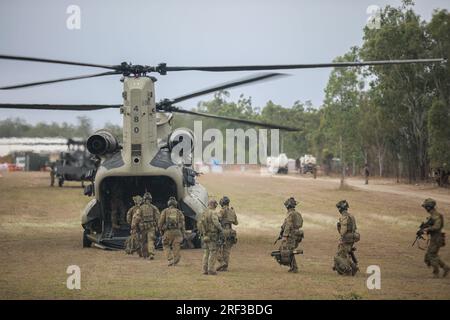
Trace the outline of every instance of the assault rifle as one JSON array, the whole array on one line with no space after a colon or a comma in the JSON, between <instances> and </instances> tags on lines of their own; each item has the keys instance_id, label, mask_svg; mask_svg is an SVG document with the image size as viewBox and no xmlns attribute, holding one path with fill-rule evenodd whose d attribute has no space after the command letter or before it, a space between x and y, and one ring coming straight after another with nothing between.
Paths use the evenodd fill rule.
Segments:
<instances>
[{"instance_id":1,"label":"assault rifle","mask_svg":"<svg viewBox=\"0 0 450 320\"><path fill-rule=\"evenodd\" d=\"M431 227L434 223L430 216L424 223L423 221L419 227L419 229L416 233L416 237L412 245L413 246L415 245L417 241L421 239L425 239L423 236L425 232L425 229Z\"/></svg>"},{"instance_id":2,"label":"assault rifle","mask_svg":"<svg viewBox=\"0 0 450 320\"><path fill-rule=\"evenodd\" d=\"M284 229L284 225L282 226L281 227L281 228L278 238L275 240L274 245L280 240L283 238Z\"/></svg>"}]
</instances>

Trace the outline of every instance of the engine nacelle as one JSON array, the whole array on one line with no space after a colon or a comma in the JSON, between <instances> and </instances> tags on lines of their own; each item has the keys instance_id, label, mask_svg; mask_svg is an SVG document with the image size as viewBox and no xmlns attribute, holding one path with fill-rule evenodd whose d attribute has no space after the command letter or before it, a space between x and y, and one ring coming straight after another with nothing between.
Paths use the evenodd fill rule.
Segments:
<instances>
[{"instance_id":1,"label":"engine nacelle","mask_svg":"<svg viewBox=\"0 0 450 320\"><path fill-rule=\"evenodd\" d=\"M174 150L172 149L178 144L183 142L185 143L189 143L191 148L185 151L190 151L190 153L192 153L194 149L194 135L192 131L188 129L184 128L180 128L175 130L170 134L168 141L168 145L170 150Z\"/></svg>"},{"instance_id":2,"label":"engine nacelle","mask_svg":"<svg viewBox=\"0 0 450 320\"><path fill-rule=\"evenodd\" d=\"M103 129L96 132L88 138L86 145L89 152L95 155L103 155L108 153L112 153L119 148L119 144L117 138L108 131Z\"/></svg>"}]
</instances>

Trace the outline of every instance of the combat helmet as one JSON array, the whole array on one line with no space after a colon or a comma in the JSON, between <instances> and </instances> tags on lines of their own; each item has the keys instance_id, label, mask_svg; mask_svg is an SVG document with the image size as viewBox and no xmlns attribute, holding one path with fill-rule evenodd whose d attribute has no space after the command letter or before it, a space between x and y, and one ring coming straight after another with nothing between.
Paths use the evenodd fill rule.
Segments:
<instances>
[{"instance_id":1,"label":"combat helmet","mask_svg":"<svg viewBox=\"0 0 450 320\"><path fill-rule=\"evenodd\" d=\"M436 201L435 200L431 198L426 198L428 199L425 199L422 205L426 210L430 210L434 209L436 205Z\"/></svg>"},{"instance_id":2,"label":"combat helmet","mask_svg":"<svg viewBox=\"0 0 450 320\"><path fill-rule=\"evenodd\" d=\"M342 211L348 210L349 206L348 202L346 201L348 200L343 200L339 201L336 205L337 209L338 207L339 212L344 212Z\"/></svg>"},{"instance_id":3,"label":"combat helmet","mask_svg":"<svg viewBox=\"0 0 450 320\"><path fill-rule=\"evenodd\" d=\"M208 207L216 209L214 208L216 208L218 204L216 200L214 199L212 199L208 201Z\"/></svg>"},{"instance_id":4,"label":"combat helmet","mask_svg":"<svg viewBox=\"0 0 450 320\"><path fill-rule=\"evenodd\" d=\"M222 207L228 205L229 205L230 201L229 197L225 196L224 196L220 199L219 203Z\"/></svg>"},{"instance_id":5,"label":"combat helmet","mask_svg":"<svg viewBox=\"0 0 450 320\"><path fill-rule=\"evenodd\" d=\"M143 200L145 201L147 200L151 202L152 200L152 196L150 192L146 191L143 196Z\"/></svg>"},{"instance_id":6,"label":"combat helmet","mask_svg":"<svg viewBox=\"0 0 450 320\"><path fill-rule=\"evenodd\" d=\"M298 203L295 199L294 197L292 197L288 198L284 203L284 206L288 209L295 208Z\"/></svg>"},{"instance_id":7,"label":"combat helmet","mask_svg":"<svg viewBox=\"0 0 450 320\"><path fill-rule=\"evenodd\" d=\"M170 197L167 203L167 204L169 207L172 206L177 207L178 204L176 199L174 198L176 197L171 196L173 197Z\"/></svg>"},{"instance_id":8,"label":"combat helmet","mask_svg":"<svg viewBox=\"0 0 450 320\"><path fill-rule=\"evenodd\" d=\"M136 205L141 204L142 202L142 197L139 195L135 195L134 197L133 195L133 200Z\"/></svg>"}]
</instances>

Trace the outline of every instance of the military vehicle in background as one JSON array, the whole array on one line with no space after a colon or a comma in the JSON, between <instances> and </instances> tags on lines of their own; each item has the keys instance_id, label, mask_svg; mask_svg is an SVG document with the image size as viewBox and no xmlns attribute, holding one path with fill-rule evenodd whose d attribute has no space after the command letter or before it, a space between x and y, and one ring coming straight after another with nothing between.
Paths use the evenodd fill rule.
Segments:
<instances>
[{"instance_id":1,"label":"military vehicle in background","mask_svg":"<svg viewBox=\"0 0 450 320\"><path fill-rule=\"evenodd\" d=\"M275 174L287 174L289 170L288 166L289 164L289 160L286 154L285 153L281 153L278 157L267 157L266 166L267 164L267 169L270 173Z\"/></svg>"},{"instance_id":2,"label":"military vehicle in background","mask_svg":"<svg viewBox=\"0 0 450 320\"><path fill-rule=\"evenodd\" d=\"M297 163L299 163L299 173L304 174L311 173L316 179L317 173L317 161L315 157L311 155L307 154L305 154L305 155L299 158Z\"/></svg>"},{"instance_id":3,"label":"military vehicle in background","mask_svg":"<svg viewBox=\"0 0 450 320\"><path fill-rule=\"evenodd\" d=\"M95 161L92 154L87 151L85 145L86 141L79 139L68 139L67 144L68 150L65 152L61 152L60 157L52 166L55 172L55 176L58 181L59 187L62 187L65 181L80 181L83 188L84 186L84 182L88 181L87 177L90 171L94 170L96 166Z\"/></svg>"}]
</instances>

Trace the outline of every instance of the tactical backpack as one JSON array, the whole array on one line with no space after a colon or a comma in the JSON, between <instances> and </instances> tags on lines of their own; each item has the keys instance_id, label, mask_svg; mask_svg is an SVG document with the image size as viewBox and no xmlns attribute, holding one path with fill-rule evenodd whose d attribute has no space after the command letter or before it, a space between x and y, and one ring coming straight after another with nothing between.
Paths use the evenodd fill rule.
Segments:
<instances>
[{"instance_id":1,"label":"tactical backpack","mask_svg":"<svg viewBox=\"0 0 450 320\"><path fill-rule=\"evenodd\" d=\"M344 258L340 256L336 256L335 258L334 256L334 266L333 268L338 274L343 275L348 275L352 273L352 268L348 261Z\"/></svg>"},{"instance_id":2,"label":"tactical backpack","mask_svg":"<svg viewBox=\"0 0 450 320\"><path fill-rule=\"evenodd\" d=\"M176 210L170 209L172 210L168 210L166 217L166 228L170 230L171 229L177 229L178 227L178 213Z\"/></svg>"},{"instance_id":3,"label":"tactical backpack","mask_svg":"<svg viewBox=\"0 0 450 320\"><path fill-rule=\"evenodd\" d=\"M231 244L236 244L237 242L237 232L235 230L231 229L225 229L224 232L224 236L226 241Z\"/></svg>"},{"instance_id":4,"label":"tactical backpack","mask_svg":"<svg viewBox=\"0 0 450 320\"><path fill-rule=\"evenodd\" d=\"M236 215L233 208L225 208L224 210L224 214L221 220L222 224L231 224L237 220Z\"/></svg>"},{"instance_id":5,"label":"tactical backpack","mask_svg":"<svg viewBox=\"0 0 450 320\"><path fill-rule=\"evenodd\" d=\"M155 225L154 209L151 206L147 205L143 205L141 208L143 212L143 221L145 225L146 229L148 229Z\"/></svg>"},{"instance_id":6,"label":"tactical backpack","mask_svg":"<svg viewBox=\"0 0 450 320\"><path fill-rule=\"evenodd\" d=\"M348 231L342 238L343 241L346 242L350 243L351 242L356 242L360 241L360 235L358 231L357 233L356 226L356 222L354 217L353 216L349 216L349 220L350 224L348 226L351 231Z\"/></svg>"}]
</instances>

